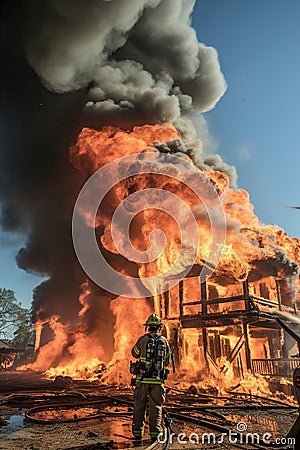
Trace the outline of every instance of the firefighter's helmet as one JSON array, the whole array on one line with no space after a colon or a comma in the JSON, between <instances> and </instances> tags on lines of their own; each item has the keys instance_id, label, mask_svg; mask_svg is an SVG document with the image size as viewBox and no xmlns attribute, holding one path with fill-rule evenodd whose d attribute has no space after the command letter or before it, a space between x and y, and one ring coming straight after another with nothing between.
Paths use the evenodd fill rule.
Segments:
<instances>
[{"instance_id":1,"label":"firefighter's helmet","mask_svg":"<svg viewBox=\"0 0 300 450\"><path fill-rule=\"evenodd\" d=\"M153 315L150 315L144 325L147 326L161 326L162 324L160 317L155 314L151 314Z\"/></svg>"}]
</instances>

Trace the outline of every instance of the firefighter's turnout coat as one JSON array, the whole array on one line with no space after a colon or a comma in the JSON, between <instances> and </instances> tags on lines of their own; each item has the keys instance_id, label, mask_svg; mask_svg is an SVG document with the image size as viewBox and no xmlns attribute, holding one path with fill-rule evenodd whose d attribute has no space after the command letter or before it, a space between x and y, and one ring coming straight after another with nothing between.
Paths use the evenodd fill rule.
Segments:
<instances>
[{"instance_id":1,"label":"firefighter's turnout coat","mask_svg":"<svg viewBox=\"0 0 300 450\"><path fill-rule=\"evenodd\" d=\"M138 374L136 377L136 386L134 396L134 411L132 431L135 437L140 438L143 436L145 420L145 414L148 396L149 398L149 414L150 434L152 438L156 438L162 430L162 406L165 401L165 389L163 385L164 379L153 376L150 376L146 374ZM159 339L163 341L165 345L164 367L168 365L170 360L170 347L166 338L158 333L149 333L140 337L132 350L132 356L137 359L139 359L142 363L146 361L146 355L147 345L151 337L155 339Z\"/></svg>"}]
</instances>

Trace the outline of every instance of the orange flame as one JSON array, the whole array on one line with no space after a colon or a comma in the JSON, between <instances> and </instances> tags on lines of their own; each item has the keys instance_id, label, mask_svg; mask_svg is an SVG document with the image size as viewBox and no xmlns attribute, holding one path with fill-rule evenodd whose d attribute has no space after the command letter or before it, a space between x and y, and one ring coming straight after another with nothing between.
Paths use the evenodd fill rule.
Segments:
<instances>
[{"instance_id":1,"label":"orange flame","mask_svg":"<svg viewBox=\"0 0 300 450\"><path fill-rule=\"evenodd\" d=\"M47 323L54 335L53 340L39 348L35 362L27 366L32 369L45 371L48 376L67 375L77 378L83 377L91 379L101 376L105 381L125 384L129 382L128 365L131 348L143 330L141 325L147 316L160 301L160 296L155 297L152 303L144 299L134 300L118 297L110 303L110 308L115 317L113 357L108 361L105 351L105 336L101 336L101 329L98 334L91 334L85 324L86 315L92 307L89 302L89 282L82 286L83 292L78 300L82 307L78 314L80 323L77 327L61 323L59 317L51 317ZM250 202L248 193L243 189L235 191L230 188L227 175L206 167L205 172L216 186L225 211L227 222L226 242L222 256L216 271L217 275L230 277L235 280L241 281L246 280L254 266L260 262L267 265L270 260L276 261L279 279L284 280L289 276L291 269L289 260L300 263L300 240L290 237L278 226L262 224L255 215L253 206ZM163 142L181 138L176 129L170 125L148 125L128 131L107 127L100 131L84 128L80 134L76 144L70 151L70 157L73 164L87 177L107 163L119 157L144 151L157 151L150 145L155 141ZM207 362L211 372L209 376L198 348L204 343L199 342L199 333L197 329L186 329L181 331L184 336L185 348L180 348L182 369L178 376L182 382L207 383L225 389L238 382L238 378L227 358L222 356ZM147 247L149 233L156 228L163 230L168 240L166 251L153 263L141 264L138 269L140 276L149 276L167 270L177 257L180 245L180 234L177 225L162 211L148 209L134 218L131 227L131 237L136 248L143 250ZM190 190L181 186L175 179L169 187L170 181L161 177L160 181L150 176L141 176L132 181L137 191L149 186L164 187L168 182L168 188L185 201L194 212L199 228L206 237L202 239L196 263L206 259L211 242L211 234L199 202L195 205L195 198ZM127 194L130 187L129 181L120 183L112 190L104 201L106 214L97 218L97 224L91 223L91 218L86 217L86 221L89 226L104 225L104 233L101 238L101 242L105 249L113 253L118 253L112 241L109 224L114 210ZM238 285L222 286L211 281L209 288L215 297L239 295ZM230 352L238 342L239 337L232 333L226 334L227 341L220 344L228 347ZM249 374L245 374L242 385L245 390L250 389L256 383ZM276 294L276 289L266 274L265 283L271 300ZM36 325L38 344L40 333L45 324L38 321ZM173 299L171 291L175 314L178 320L178 299ZM199 294L194 286L188 295L196 299ZM262 357L261 346L253 350L256 357ZM226 313L231 307L229 302L221 312ZM258 288L258 282L249 287L254 291ZM211 309L218 310L219 306L211 305ZM194 314L194 307L191 305L189 312ZM267 391L264 382L262 390ZM292 289L296 287L294 279ZM133 233L134 228L140 233Z\"/></svg>"}]
</instances>

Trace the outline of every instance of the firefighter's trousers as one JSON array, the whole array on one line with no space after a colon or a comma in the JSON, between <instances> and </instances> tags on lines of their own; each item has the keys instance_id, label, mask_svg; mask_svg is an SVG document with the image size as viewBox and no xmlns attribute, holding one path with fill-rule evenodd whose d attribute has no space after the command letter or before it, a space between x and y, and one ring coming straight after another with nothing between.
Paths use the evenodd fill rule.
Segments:
<instances>
[{"instance_id":1,"label":"firefighter's trousers","mask_svg":"<svg viewBox=\"0 0 300 450\"><path fill-rule=\"evenodd\" d=\"M149 412L150 436L155 439L163 429L161 422L162 422L162 406L165 401L165 389L162 384L138 383L135 389L134 396L134 410L132 430L134 437L142 437L144 429L147 400L149 397Z\"/></svg>"}]
</instances>

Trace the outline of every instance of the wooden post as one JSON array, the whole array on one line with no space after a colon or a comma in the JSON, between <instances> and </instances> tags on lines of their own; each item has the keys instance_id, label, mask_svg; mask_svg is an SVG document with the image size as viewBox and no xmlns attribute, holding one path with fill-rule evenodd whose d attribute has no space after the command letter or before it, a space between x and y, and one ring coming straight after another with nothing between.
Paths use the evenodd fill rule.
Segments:
<instances>
[{"instance_id":1,"label":"wooden post","mask_svg":"<svg viewBox=\"0 0 300 450\"><path fill-rule=\"evenodd\" d=\"M169 286L167 286L168 288L164 293L164 318L167 319L169 318Z\"/></svg>"},{"instance_id":2,"label":"wooden post","mask_svg":"<svg viewBox=\"0 0 300 450\"><path fill-rule=\"evenodd\" d=\"M282 357L284 358L288 358L289 350L288 352L287 337L288 335L286 331L284 329L283 331L283 340L282 353Z\"/></svg>"},{"instance_id":3,"label":"wooden post","mask_svg":"<svg viewBox=\"0 0 300 450\"><path fill-rule=\"evenodd\" d=\"M282 309L282 302L280 289L280 285L279 280L275 278L276 288L277 297L279 310L280 312Z\"/></svg>"},{"instance_id":4,"label":"wooden post","mask_svg":"<svg viewBox=\"0 0 300 450\"><path fill-rule=\"evenodd\" d=\"M243 331L245 339L245 345L246 361L247 369L250 371L252 371L251 358L251 354L249 340L249 328L247 323L243 323Z\"/></svg>"},{"instance_id":5,"label":"wooden post","mask_svg":"<svg viewBox=\"0 0 300 450\"><path fill-rule=\"evenodd\" d=\"M207 293L207 285L205 280L204 282L200 283L201 297L201 310L202 316L206 316L207 314L207 306L206 301L208 296ZM203 343L203 347L204 357L206 361L208 368L207 354L208 344L207 331L205 327L202 328Z\"/></svg>"},{"instance_id":6,"label":"wooden post","mask_svg":"<svg viewBox=\"0 0 300 450\"><path fill-rule=\"evenodd\" d=\"M249 291L249 287L248 280L247 278L244 282L243 280L243 294L245 298L245 309L246 311L250 311L251 307L250 306Z\"/></svg>"},{"instance_id":7,"label":"wooden post","mask_svg":"<svg viewBox=\"0 0 300 450\"><path fill-rule=\"evenodd\" d=\"M207 306L206 301L208 296L207 295L207 285L205 280L204 282L200 283L201 299L201 304L202 308L201 309L202 315L206 315L207 313Z\"/></svg>"},{"instance_id":8,"label":"wooden post","mask_svg":"<svg viewBox=\"0 0 300 450\"><path fill-rule=\"evenodd\" d=\"M237 363L240 377L243 379L244 379L244 374L242 360L241 355L239 354L237 359Z\"/></svg>"},{"instance_id":9,"label":"wooden post","mask_svg":"<svg viewBox=\"0 0 300 450\"><path fill-rule=\"evenodd\" d=\"M204 356L206 363L207 367L209 367L207 358L208 342L207 331L205 327L203 327L202 330L203 346L203 350Z\"/></svg>"},{"instance_id":10,"label":"wooden post","mask_svg":"<svg viewBox=\"0 0 300 450\"><path fill-rule=\"evenodd\" d=\"M183 295L184 293L183 288L184 288L183 284L183 280L182 279L179 283L179 309L180 317L184 316L183 315Z\"/></svg>"}]
</instances>

